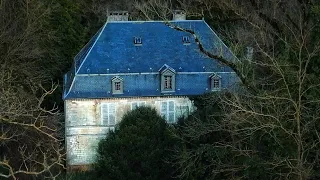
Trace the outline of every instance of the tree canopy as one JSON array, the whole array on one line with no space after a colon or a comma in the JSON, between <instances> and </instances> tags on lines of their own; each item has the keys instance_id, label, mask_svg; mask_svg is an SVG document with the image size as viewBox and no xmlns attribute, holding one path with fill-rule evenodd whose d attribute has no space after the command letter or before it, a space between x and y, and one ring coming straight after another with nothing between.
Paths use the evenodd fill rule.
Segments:
<instances>
[{"instance_id":1,"label":"tree canopy","mask_svg":"<svg viewBox=\"0 0 320 180\"><path fill-rule=\"evenodd\" d=\"M97 172L97 176L103 179L110 179L114 180L119 179L147 179L151 180L158 179L173 179L174 171L169 161L172 147L175 146L175 141L170 135L168 125L164 119L158 115L155 109L147 107L140 107L126 114L125 115L114 132L110 132L105 139L100 142L98 150L98 157L95 169Z\"/></svg>"}]
</instances>

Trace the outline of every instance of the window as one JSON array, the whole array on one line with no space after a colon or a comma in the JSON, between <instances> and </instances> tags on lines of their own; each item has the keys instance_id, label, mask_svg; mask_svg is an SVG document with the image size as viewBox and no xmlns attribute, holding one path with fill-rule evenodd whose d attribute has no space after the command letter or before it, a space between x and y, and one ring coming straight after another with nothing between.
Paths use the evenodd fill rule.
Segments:
<instances>
[{"instance_id":1,"label":"window","mask_svg":"<svg viewBox=\"0 0 320 180\"><path fill-rule=\"evenodd\" d=\"M219 91L221 88L221 77L218 75L215 74L211 76L211 90L214 91Z\"/></svg>"},{"instance_id":2,"label":"window","mask_svg":"<svg viewBox=\"0 0 320 180\"><path fill-rule=\"evenodd\" d=\"M118 76L116 76L112 78L112 94L123 94L123 79Z\"/></svg>"},{"instance_id":3,"label":"window","mask_svg":"<svg viewBox=\"0 0 320 180\"><path fill-rule=\"evenodd\" d=\"M132 102L131 106L131 110L133 110L141 106L145 106L146 104L146 102L145 101L142 101L138 102Z\"/></svg>"},{"instance_id":4,"label":"window","mask_svg":"<svg viewBox=\"0 0 320 180\"><path fill-rule=\"evenodd\" d=\"M175 90L175 70L168 66L169 65L165 65L159 70L161 74L161 92L165 93L170 92L174 92Z\"/></svg>"},{"instance_id":5,"label":"window","mask_svg":"<svg viewBox=\"0 0 320 180\"><path fill-rule=\"evenodd\" d=\"M164 119L166 119L168 123L174 123L175 121L175 108L174 101L163 101L162 103L161 101L161 106L160 111L161 111L160 113L163 118L164 116Z\"/></svg>"},{"instance_id":6,"label":"window","mask_svg":"<svg viewBox=\"0 0 320 180\"><path fill-rule=\"evenodd\" d=\"M189 113L189 106L185 105L180 105L182 106L178 106L176 109L176 117L179 118L184 118L188 117Z\"/></svg>"},{"instance_id":7,"label":"window","mask_svg":"<svg viewBox=\"0 0 320 180\"><path fill-rule=\"evenodd\" d=\"M115 82L115 89L116 91L120 91L121 89L121 82Z\"/></svg>"},{"instance_id":8,"label":"window","mask_svg":"<svg viewBox=\"0 0 320 180\"><path fill-rule=\"evenodd\" d=\"M161 90L163 92L171 92L175 91L175 74L174 74L170 72L167 72L162 75Z\"/></svg>"},{"instance_id":9,"label":"window","mask_svg":"<svg viewBox=\"0 0 320 180\"><path fill-rule=\"evenodd\" d=\"M164 89L172 90L172 76L168 75L164 75Z\"/></svg>"},{"instance_id":10,"label":"window","mask_svg":"<svg viewBox=\"0 0 320 180\"><path fill-rule=\"evenodd\" d=\"M111 103L105 103L101 104L101 113L102 125L110 126L114 126L116 123L116 113L115 104Z\"/></svg>"},{"instance_id":11,"label":"window","mask_svg":"<svg viewBox=\"0 0 320 180\"><path fill-rule=\"evenodd\" d=\"M213 79L213 88L220 88L220 79Z\"/></svg>"},{"instance_id":12,"label":"window","mask_svg":"<svg viewBox=\"0 0 320 180\"><path fill-rule=\"evenodd\" d=\"M190 44L190 37L188 36L183 36L182 38L182 42L185 44Z\"/></svg>"},{"instance_id":13,"label":"window","mask_svg":"<svg viewBox=\"0 0 320 180\"><path fill-rule=\"evenodd\" d=\"M140 37L134 37L134 45L142 45L142 38Z\"/></svg>"}]
</instances>

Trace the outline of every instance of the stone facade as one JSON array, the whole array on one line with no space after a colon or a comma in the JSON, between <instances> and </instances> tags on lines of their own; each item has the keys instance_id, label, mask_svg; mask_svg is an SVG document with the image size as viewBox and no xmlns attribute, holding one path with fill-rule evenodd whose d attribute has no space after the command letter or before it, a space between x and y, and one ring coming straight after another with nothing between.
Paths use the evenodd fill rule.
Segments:
<instances>
[{"instance_id":1,"label":"stone facade","mask_svg":"<svg viewBox=\"0 0 320 180\"><path fill-rule=\"evenodd\" d=\"M67 160L67 166L88 165L94 162L96 154L96 149L100 140L105 137L107 133L115 128L115 124L119 123L126 112L138 106L142 105L154 107L158 112L168 120L173 117L175 123L175 121L180 117L188 114L194 110L193 103L186 97L173 96L169 97L151 97L121 98L99 99L71 99L65 100L65 111L66 117L65 117Z\"/></svg>"}]
</instances>

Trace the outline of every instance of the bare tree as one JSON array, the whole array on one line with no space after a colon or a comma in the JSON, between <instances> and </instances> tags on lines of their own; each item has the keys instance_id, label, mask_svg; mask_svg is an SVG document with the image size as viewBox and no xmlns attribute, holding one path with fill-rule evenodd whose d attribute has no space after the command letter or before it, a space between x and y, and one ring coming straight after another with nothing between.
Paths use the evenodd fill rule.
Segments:
<instances>
[{"instance_id":1,"label":"bare tree","mask_svg":"<svg viewBox=\"0 0 320 180\"><path fill-rule=\"evenodd\" d=\"M198 139L206 133L213 136L212 132L227 132L227 139L216 140L210 147L205 146L193 149L186 148L179 152L178 159L182 178L191 178L190 172L192 168L196 169L195 164L200 163L201 157L207 153L209 148L222 148L229 152L233 152L230 161L223 161L219 159L212 160L208 165L201 164L203 168L210 169L210 175L216 175L223 172L231 179L245 179L242 173L251 167L245 164L236 164L237 157L245 157L250 158L259 157L260 161L256 161L257 166L264 166L269 177L280 179L306 179L313 176L319 165L318 152L320 140L318 119L319 115L319 90L320 83L312 66L319 66L315 62L320 52L320 43L312 38L315 28L319 28L316 20L312 17L311 6L316 5L314 1L295 0L288 2L275 0L261 1L218 0L214 1L196 0L187 2L181 1L183 9L191 9L192 14L203 14L210 18L217 17L213 10L218 7L224 17L218 17L234 21L234 33L245 32L247 37L235 39L242 36L230 35L224 38L233 37L229 41L244 47L249 42L255 49L254 59L249 62L244 59L240 61L230 61L221 54L215 54L203 46L199 37L196 32L169 23L167 24L177 30L187 32L193 35L201 52L214 60L232 68L237 74L240 79L245 90L240 93L234 93L220 97L223 118L219 122L215 116L211 116L212 121L203 122L196 119L188 124L182 132L182 140ZM276 149L273 153L265 154L267 144ZM197 3L201 7L199 12L187 4ZM266 155L267 159L260 158Z\"/></svg>"},{"instance_id":2,"label":"bare tree","mask_svg":"<svg viewBox=\"0 0 320 180\"><path fill-rule=\"evenodd\" d=\"M0 146L1 150L0 157L0 177L16 179L31 176L55 178L64 166L64 154L63 147L61 143L60 125L62 116L55 107L49 110L45 109L43 103L46 97L52 94L57 86L53 84L49 90L43 88L41 84L49 82L50 75L45 72L40 65L44 53L41 47L41 36L44 35L50 36L50 34L43 34L43 18L50 14L50 8L48 8L40 1L33 0L11 1L5 0L0 2L0 60L1 64L0 77L0 124L1 128L0 133Z\"/></svg>"}]
</instances>

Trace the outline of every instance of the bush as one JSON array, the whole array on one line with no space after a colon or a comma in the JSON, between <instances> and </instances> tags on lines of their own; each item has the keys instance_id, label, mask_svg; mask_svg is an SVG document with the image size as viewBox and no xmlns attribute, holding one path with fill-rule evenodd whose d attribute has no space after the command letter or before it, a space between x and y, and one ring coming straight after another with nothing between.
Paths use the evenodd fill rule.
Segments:
<instances>
[{"instance_id":1,"label":"bush","mask_svg":"<svg viewBox=\"0 0 320 180\"><path fill-rule=\"evenodd\" d=\"M148 179L152 180L161 179L172 179L173 175L173 171L172 167L168 162L171 152L170 150L175 143L168 129L169 127L165 120L158 115L155 109L147 107L142 107L127 113L123 118L114 132L109 133L107 137L99 143L97 163L96 163L95 168L97 175L103 179L110 179L114 180L121 179Z\"/></svg>"}]
</instances>

